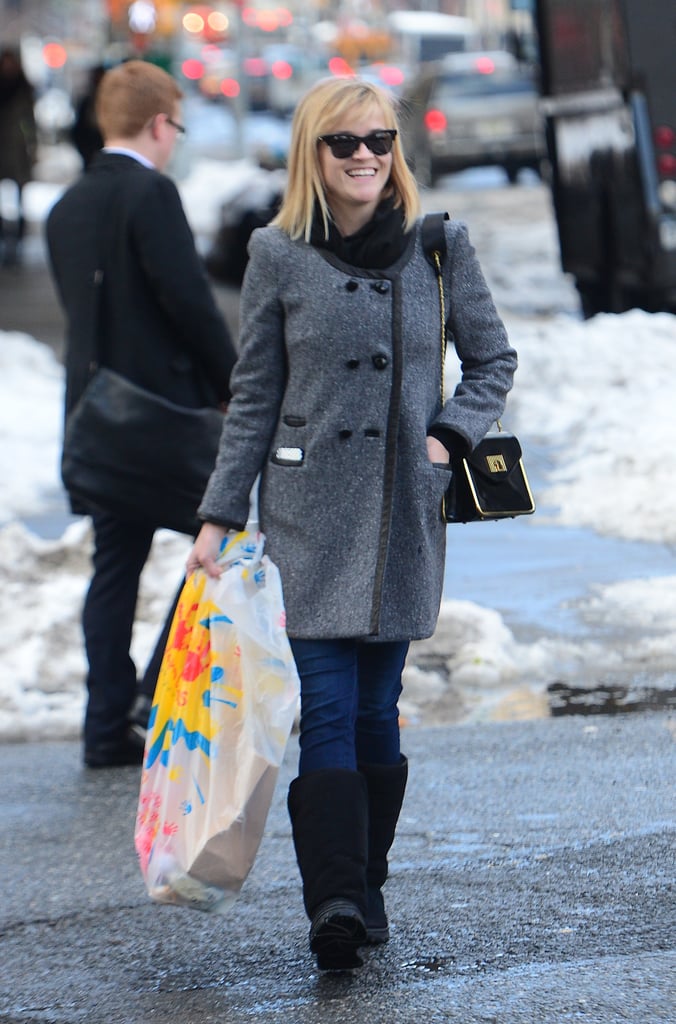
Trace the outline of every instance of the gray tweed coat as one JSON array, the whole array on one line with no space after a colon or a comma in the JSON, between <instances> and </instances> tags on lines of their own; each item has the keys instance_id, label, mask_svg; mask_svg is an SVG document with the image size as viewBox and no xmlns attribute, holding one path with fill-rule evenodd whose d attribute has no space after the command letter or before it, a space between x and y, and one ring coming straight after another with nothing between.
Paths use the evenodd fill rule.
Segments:
<instances>
[{"instance_id":1,"label":"gray tweed coat","mask_svg":"<svg viewBox=\"0 0 676 1024\"><path fill-rule=\"evenodd\" d=\"M215 523L242 523L247 520L250 492L260 472L259 517L268 553L281 572L289 635L295 638L369 637L375 640L419 639L434 633L442 593L446 529L440 514L442 496L450 478L450 470L429 463L425 439L431 425L451 428L473 448L502 412L516 366L516 354L509 345L463 224L446 222L445 297L449 331L462 366L462 380L441 409L440 309L436 278L421 249L419 224L400 260L386 271L370 272L343 264L336 258L272 227L255 230L250 242L250 260L243 285L240 357L231 378L232 400L225 420L219 455L198 514Z\"/></svg>"}]
</instances>

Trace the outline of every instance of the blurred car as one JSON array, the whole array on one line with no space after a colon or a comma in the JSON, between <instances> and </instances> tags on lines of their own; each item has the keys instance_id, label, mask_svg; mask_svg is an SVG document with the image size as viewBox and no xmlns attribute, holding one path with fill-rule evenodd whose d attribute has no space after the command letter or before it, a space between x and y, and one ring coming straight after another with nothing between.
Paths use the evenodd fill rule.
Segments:
<instances>
[{"instance_id":1,"label":"blurred car","mask_svg":"<svg viewBox=\"0 0 676 1024\"><path fill-rule=\"evenodd\" d=\"M206 257L205 261L208 272L216 281L237 286L241 285L248 260L247 246L251 234L256 228L265 226L279 210L286 181L286 173L280 169L272 171L261 168L252 168L247 175L246 183L234 192L221 206L219 223L211 248Z\"/></svg>"},{"instance_id":2,"label":"blurred car","mask_svg":"<svg viewBox=\"0 0 676 1024\"><path fill-rule=\"evenodd\" d=\"M356 70L359 78L373 83L391 92L396 96L400 96L406 79L406 69L401 65L383 62L376 62L359 66Z\"/></svg>"},{"instance_id":3,"label":"blurred car","mask_svg":"<svg viewBox=\"0 0 676 1024\"><path fill-rule=\"evenodd\" d=\"M37 100L34 107L36 125L41 141L51 144L56 143L67 137L75 119L75 111L69 94L65 91L56 87L51 87L42 93Z\"/></svg>"},{"instance_id":4,"label":"blurred car","mask_svg":"<svg viewBox=\"0 0 676 1024\"><path fill-rule=\"evenodd\" d=\"M178 61L182 75L208 99L219 99L233 105L243 105L248 111L272 113L284 117L291 115L299 99L317 79L330 74L327 61L321 54L308 52L296 46L279 43L251 49L244 55L231 47L213 44L205 45L183 41Z\"/></svg>"},{"instance_id":5,"label":"blurred car","mask_svg":"<svg viewBox=\"0 0 676 1024\"><path fill-rule=\"evenodd\" d=\"M503 168L510 182L515 182L521 168L531 168L539 172L546 150L542 117L539 112L537 87L531 70L523 68L511 53L504 51L479 52L451 54L440 61L427 65L407 83L402 94L402 138L406 154L420 184L432 187L440 176L479 166L498 166Z\"/></svg>"},{"instance_id":6,"label":"blurred car","mask_svg":"<svg viewBox=\"0 0 676 1024\"><path fill-rule=\"evenodd\" d=\"M261 51L261 56L267 68L267 87L266 108L283 116L290 116L303 95L317 80L330 74L327 60L319 53L288 44L274 44L266 47Z\"/></svg>"}]
</instances>

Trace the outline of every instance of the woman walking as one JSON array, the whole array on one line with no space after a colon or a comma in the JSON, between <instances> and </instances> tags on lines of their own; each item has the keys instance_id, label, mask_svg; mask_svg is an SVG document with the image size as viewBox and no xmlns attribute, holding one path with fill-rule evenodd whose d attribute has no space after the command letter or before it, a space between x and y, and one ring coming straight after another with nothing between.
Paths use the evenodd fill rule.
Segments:
<instances>
[{"instance_id":1,"label":"woman walking","mask_svg":"<svg viewBox=\"0 0 676 1024\"><path fill-rule=\"evenodd\" d=\"M454 460L472 449L500 414L517 364L462 224L446 221L445 293L448 323L463 368L462 381L442 408L439 300L436 277L422 250L419 194L400 147L395 109L387 92L354 78L320 81L300 102L293 121L287 188L280 211L269 227L254 231L241 299L241 344L218 460L199 511L204 524L188 559L188 572L200 566L218 576L216 559L225 532L245 526L251 489L260 473L259 516L269 555L281 570L290 640L301 680L300 763L287 798L314 954L320 970L359 967L358 947L388 940L389 928L382 893L409 768L400 748L398 701L409 642L434 633L444 577L445 527L440 510Z\"/></svg>"}]
</instances>

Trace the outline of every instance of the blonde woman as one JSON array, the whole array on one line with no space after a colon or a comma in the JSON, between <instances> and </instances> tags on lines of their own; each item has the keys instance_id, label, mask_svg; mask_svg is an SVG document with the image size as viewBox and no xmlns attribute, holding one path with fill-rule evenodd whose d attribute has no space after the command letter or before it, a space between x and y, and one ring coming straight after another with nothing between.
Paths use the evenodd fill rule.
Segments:
<instances>
[{"instance_id":1,"label":"blonde woman","mask_svg":"<svg viewBox=\"0 0 676 1024\"><path fill-rule=\"evenodd\" d=\"M452 458L471 450L501 413L517 363L462 224L446 223L445 291L448 322L463 368L462 382L442 407L440 397L440 335L438 283L421 249L418 191L402 153L395 109L389 94L356 78L320 81L300 102L293 121L287 190L279 213L270 226L253 232L241 300L241 346L217 464L198 513L205 522L188 559L188 572L200 565L217 576L216 558L225 532L245 526L253 484L260 473L259 515L269 554L281 569L289 633L301 680L300 764L287 798L313 950L320 970L360 967L359 946L387 941L390 930L381 892L407 779L407 759L401 754L397 706L409 641L434 633L442 592L446 546L441 500L450 479Z\"/></svg>"}]
</instances>

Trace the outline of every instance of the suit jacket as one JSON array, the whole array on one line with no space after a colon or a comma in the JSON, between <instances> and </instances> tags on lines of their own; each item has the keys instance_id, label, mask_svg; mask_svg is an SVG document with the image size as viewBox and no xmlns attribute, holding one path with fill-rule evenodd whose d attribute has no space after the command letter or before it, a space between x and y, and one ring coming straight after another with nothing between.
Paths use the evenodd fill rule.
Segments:
<instances>
[{"instance_id":1,"label":"suit jacket","mask_svg":"<svg viewBox=\"0 0 676 1024\"><path fill-rule=\"evenodd\" d=\"M96 157L88 170L59 200L48 216L46 231L51 268L67 320L66 373L66 414L76 404L89 378L91 361L100 362L149 390L187 407L215 406L229 399L229 379L236 355L225 321L215 302L174 182L129 156L102 152ZM99 289L94 282L102 269L104 278Z\"/></svg>"}]
</instances>

